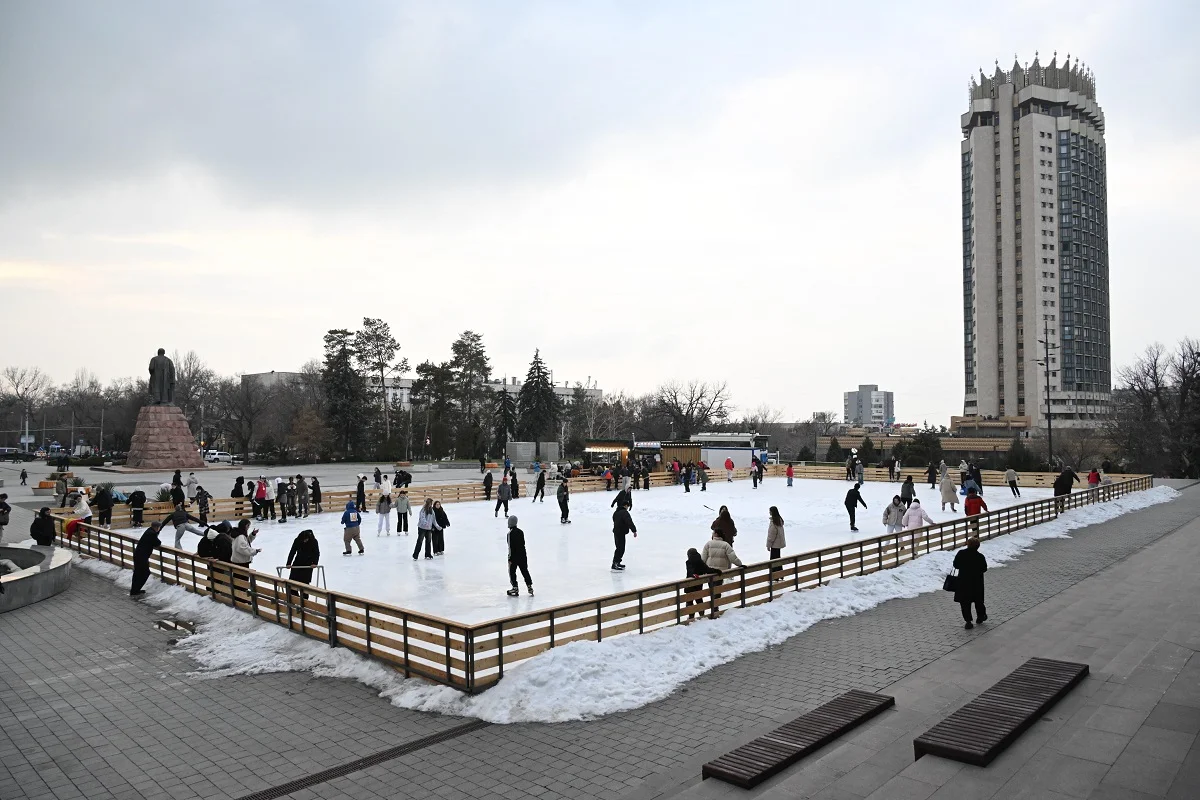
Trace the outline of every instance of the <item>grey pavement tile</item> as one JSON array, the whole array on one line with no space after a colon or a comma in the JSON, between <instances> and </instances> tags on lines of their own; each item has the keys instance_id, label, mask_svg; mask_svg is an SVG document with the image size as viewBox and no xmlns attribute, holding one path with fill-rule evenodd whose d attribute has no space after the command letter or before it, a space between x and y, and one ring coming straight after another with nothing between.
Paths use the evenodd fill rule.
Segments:
<instances>
[{"instance_id":1,"label":"grey pavement tile","mask_svg":"<svg viewBox=\"0 0 1200 800\"><path fill-rule=\"evenodd\" d=\"M939 787L945 784L963 769L964 765L959 762L931 755L926 755L916 761L899 774L903 776Z\"/></svg>"},{"instance_id":2,"label":"grey pavement tile","mask_svg":"<svg viewBox=\"0 0 1200 800\"><path fill-rule=\"evenodd\" d=\"M867 797L871 800L926 800L939 788L923 782L900 776L896 776Z\"/></svg>"},{"instance_id":3,"label":"grey pavement tile","mask_svg":"<svg viewBox=\"0 0 1200 800\"><path fill-rule=\"evenodd\" d=\"M1160 702L1150 713L1145 721L1148 726L1167 729L1195 735L1200 733L1200 708Z\"/></svg>"},{"instance_id":4,"label":"grey pavement tile","mask_svg":"<svg viewBox=\"0 0 1200 800\"><path fill-rule=\"evenodd\" d=\"M1088 728L1068 728L1063 729L1046 746L1065 755L1086 759L1110 765L1116 761L1131 740L1129 736Z\"/></svg>"},{"instance_id":5,"label":"grey pavement tile","mask_svg":"<svg viewBox=\"0 0 1200 800\"><path fill-rule=\"evenodd\" d=\"M1166 795L1180 769L1181 763L1142 754L1126 753L1115 763L1103 779L1103 783L1110 786L1125 788L1160 796Z\"/></svg>"},{"instance_id":6,"label":"grey pavement tile","mask_svg":"<svg viewBox=\"0 0 1200 800\"><path fill-rule=\"evenodd\" d=\"M1095 710L1084 722L1085 726L1092 729L1129 736L1133 735L1146 720L1149 712L1145 710L1127 709L1114 706L1104 705Z\"/></svg>"},{"instance_id":7,"label":"grey pavement tile","mask_svg":"<svg viewBox=\"0 0 1200 800\"><path fill-rule=\"evenodd\" d=\"M930 796L936 800L986 800L999 791L1008 779L989 774L985 768L966 766L961 770Z\"/></svg>"},{"instance_id":8,"label":"grey pavement tile","mask_svg":"<svg viewBox=\"0 0 1200 800\"><path fill-rule=\"evenodd\" d=\"M1183 762L1197 740L1197 735L1144 725L1131 740L1127 751L1133 754L1145 754L1172 761Z\"/></svg>"}]
</instances>

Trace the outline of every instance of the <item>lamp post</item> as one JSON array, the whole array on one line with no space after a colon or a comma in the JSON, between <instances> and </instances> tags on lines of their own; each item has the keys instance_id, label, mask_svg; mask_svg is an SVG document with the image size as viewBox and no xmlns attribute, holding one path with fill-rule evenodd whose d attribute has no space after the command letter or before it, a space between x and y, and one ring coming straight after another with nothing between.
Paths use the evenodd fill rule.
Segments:
<instances>
[{"instance_id":1,"label":"lamp post","mask_svg":"<svg viewBox=\"0 0 1200 800\"><path fill-rule=\"evenodd\" d=\"M1045 390L1046 396L1046 416L1048 439L1048 463L1052 472L1054 468L1053 450L1052 414L1050 376L1050 350L1058 348L1059 345L1050 342L1049 335L1048 315L1043 314L1044 326L1044 338L1037 341L1044 346L1044 355L1042 360L1035 362L1044 367Z\"/></svg>"}]
</instances>

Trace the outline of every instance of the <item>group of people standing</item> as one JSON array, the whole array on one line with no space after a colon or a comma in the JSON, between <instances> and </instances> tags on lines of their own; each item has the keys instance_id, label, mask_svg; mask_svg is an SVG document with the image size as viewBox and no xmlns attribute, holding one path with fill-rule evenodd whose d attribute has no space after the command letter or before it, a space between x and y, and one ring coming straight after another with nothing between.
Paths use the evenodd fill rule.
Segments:
<instances>
[{"instance_id":1,"label":"group of people standing","mask_svg":"<svg viewBox=\"0 0 1200 800\"><path fill-rule=\"evenodd\" d=\"M280 523L286 523L289 515L295 518L307 518L311 512L322 513L322 489L318 478L314 476L310 481L298 474L293 477L275 477L273 486L265 476L260 475L256 481L251 478L248 482L242 475L236 478L230 497L236 500L250 502L253 518L258 521L276 520ZM207 499L212 496L206 494L204 501L199 509L202 514L207 514ZM239 502L238 510L244 506Z\"/></svg>"}]
</instances>

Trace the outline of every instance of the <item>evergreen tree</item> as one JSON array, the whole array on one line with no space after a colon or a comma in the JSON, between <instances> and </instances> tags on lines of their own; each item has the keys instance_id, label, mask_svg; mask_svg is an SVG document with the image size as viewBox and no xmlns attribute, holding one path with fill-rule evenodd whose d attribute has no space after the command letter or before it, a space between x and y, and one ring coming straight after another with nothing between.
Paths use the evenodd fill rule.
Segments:
<instances>
[{"instance_id":1,"label":"evergreen tree","mask_svg":"<svg viewBox=\"0 0 1200 800\"><path fill-rule=\"evenodd\" d=\"M439 457L452 454L454 443L452 434L455 415L457 411L454 400L454 390L453 373L449 362L438 364L427 360L415 368L416 376L412 388L412 402L417 411L416 421L418 450L430 457ZM424 442L428 439L430 443L427 448Z\"/></svg>"},{"instance_id":2,"label":"evergreen tree","mask_svg":"<svg viewBox=\"0 0 1200 800\"><path fill-rule=\"evenodd\" d=\"M836 437L831 438L829 447L827 451L825 460L828 462L843 462L845 459L845 455Z\"/></svg>"},{"instance_id":3,"label":"evergreen tree","mask_svg":"<svg viewBox=\"0 0 1200 800\"><path fill-rule=\"evenodd\" d=\"M507 444L515 435L518 422L518 413L517 402L513 395L502 389L495 393L492 416L494 438L498 453L506 452Z\"/></svg>"},{"instance_id":4,"label":"evergreen tree","mask_svg":"<svg viewBox=\"0 0 1200 800\"><path fill-rule=\"evenodd\" d=\"M816 460L816 456L814 451L806 445L802 445L795 455L795 460L804 462Z\"/></svg>"},{"instance_id":5,"label":"evergreen tree","mask_svg":"<svg viewBox=\"0 0 1200 800\"><path fill-rule=\"evenodd\" d=\"M400 348L398 343L391 333L389 324L380 319L363 318L363 328L354 335L353 346L353 353L360 367L372 375L377 383L369 387L375 401L382 410L384 423L384 441L391 440L391 417L385 382L387 377L394 374L402 374L408 370L408 359L401 359L400 363L392 364Z\"/></svg>"},{"instance_id":6,"label":"evergreen tree","mask_svg":"<svg viewBox=\"0 0 1200 800\"><path fill-rule=\"evenodd\" d=\"M877 461L879 457L874 444L870 437L865 437L858 448L858 457L864 465L868 466L873 464Z\"/></svg>"},{"instance_id":7,"label":"evergreen tree","mask_svg":"<svg viewBox=\"0 0 1200 800\"><path fill-rule=\"evenodd\" d=\"M1035 471L1040 465L1039 459L1033 454L1025 444L1023 439L1018 436L1013 439L1007 456L1006 465L1019 472L1030 471Z\"/></svg>"},{"instance_id":8,"label":"evergreen tree","mask_svg":"<svg viewBox=\"0 0 1200 800\"><path fill-rule=\"evenodd\" d=\"M481 335L467 330L451 345L452 357L448 365L452 377L454 399L457 409L457 423L454 435L459 456L470 455L475 458L485 455L493 403L492 390L485 384L491 375L491 365L483 344Z\"/></svg>"},{"instance_id":9,"label":"evergreen tree","mask_svg":"<svg viewBox=\"0 0 1200 800\"><path fill-rule=\"evenodd\" d=\"M326 413L328 425L335 443L343 455L357 449L365 428L371 417L371 403L365 379L354 369L354 335L347 329L333 329L324 336L324 359L322 369L322 384L327 403Z\"/></svg>"},{"instance_id":10,"label":"evergreen tree","mask_svg":"<svg viewBox=\"0 0 1200 800\"><path fill-rule=\"evenodd\" d=\"M547 441L555 434L561 411L561 404L554 392L549 372L540 356L540 352L535 349L535 354L527 372L526 378L519 391L517 401L519 418L518 433L522 441L542 442Z\"/></svg>"}]
</instances>

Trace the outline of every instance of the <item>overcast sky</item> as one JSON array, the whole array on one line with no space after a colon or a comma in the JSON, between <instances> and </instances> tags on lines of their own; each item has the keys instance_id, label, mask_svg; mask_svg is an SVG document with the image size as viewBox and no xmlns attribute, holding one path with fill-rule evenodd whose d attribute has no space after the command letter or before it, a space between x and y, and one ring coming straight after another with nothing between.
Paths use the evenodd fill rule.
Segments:
<instances>
[{"instance_id":1,"label":"overcast sky","mask_svg":"<svg viewBox=\"0 0 1200 800\"><path fill-rule=\"evenodd\" d=\"M727 380L741 409L769 403L793 418L842 407L842 392L870 382L895 392L899 420L944 423L961 409L963 392L959 146L968 79L980 69L1070 53L1093 68L1107 122L1113 360L1123 365L1150 343L1195 335L1200 281L1194 250L1200 176L1198 13L1191 2L833 4L788 2L158 2L8 0L0 4L0 281L4 302L4 364L39 365L60 382L84 366L104 379L141 373L156 348L195 350L220 373L292 370L320 354L324 331L376 315L389 321L410 362L447 359L452 338L468 327L482 333L498 374L522 374L537 347L559 381L595 379L604 390L646 391L667 378Z\"/></svg>"}]
</instances>

